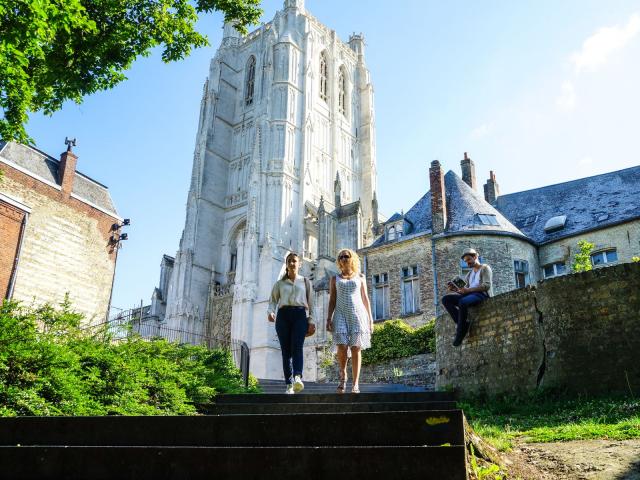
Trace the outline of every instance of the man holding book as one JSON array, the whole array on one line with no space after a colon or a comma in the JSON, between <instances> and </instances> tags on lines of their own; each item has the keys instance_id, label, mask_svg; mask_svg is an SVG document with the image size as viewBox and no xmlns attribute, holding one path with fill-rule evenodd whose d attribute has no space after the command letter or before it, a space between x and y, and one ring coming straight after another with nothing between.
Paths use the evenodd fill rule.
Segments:
<instances>
[{"instance_id":1,"label":"man holding book","mask_svg":"<svg viewBox=\"0 0 640 480\"><path fill-rule=\"evenodd\" d=\"M448 283L448 293L442 297L442 303L456 324L457 325L455 338L453 342L453 346L459 346L470 328L467 320L468 312L468 307L481 303L492 295L492 271L489 265L481 264L478 253L473 249L469 248L462 253L462 259L470 269L465 278L457 277Z\"/></svg>"}]
</instances>

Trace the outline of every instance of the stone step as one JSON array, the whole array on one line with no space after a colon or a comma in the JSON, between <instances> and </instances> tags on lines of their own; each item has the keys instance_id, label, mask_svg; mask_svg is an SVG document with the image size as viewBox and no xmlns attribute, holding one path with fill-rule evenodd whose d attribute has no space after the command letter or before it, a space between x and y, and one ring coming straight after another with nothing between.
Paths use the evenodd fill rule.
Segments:
<instances>
[{"instance_id":1,"label":"stone step","mask_svg":"<svg viewBox=\"0 0 640 480\"><path fill-rule=\"evenodd\" d=\"M344 393L346 394L326 393L317 394L313 393L302 395L298 394L292 395L282 394L235 394L219 395L215 397L215 404L266 403L363 403L406 402L453 401L455 399L453 394L449 392L396 392L370 393L364 392L359 394Z\"/></svg>"},{"instance_id":2,"label":"stone step","mask_svg":"<svg viewBox=\"0 0 640 480\"><path fill-rule=\"evenodd\" d=\"M57 480L63 478L101 480L105 479L142 480L187 479L192 480L222 478L249 480L271 478L282 480L310 480L371 477L410 480L466 480L465 446L409 447L358 447L238 448L202 447L196 448L174 447L115 447L111 446L89 447L0 447L0 463L3 471L13 479Z\"/></svg>"},{"instance_id":3,"label":"stone step","mask_svg":"<svg viewBox=\"0 0 640 480\"><path fill-rule=\"evenodd\" d=\"M463 415L460 410L401 411L399 412L324 413L195 416L137 417L112 416L104 417L16 417L0 418L0 445L9 446L21 445L112 446L163 446L233 447L338 446L415 446L464 445Z\"/></svg>"},{"instance_id":4,"label":"stone step","mask_svg":"<svg viewBox=\"0 0 640 480\"><path fill-rule=\"evenodd\" d=\"M204 405L199 407L200 412L210 415L251 414L275 414L298 413L376 412L387 411L409 411L420 410L424 411L433 410L452 410L456 408L456 401L434 401L432 402L389 402L385 403L371 402L345 403L269 403Z\"/></svg>"}]
</instances>

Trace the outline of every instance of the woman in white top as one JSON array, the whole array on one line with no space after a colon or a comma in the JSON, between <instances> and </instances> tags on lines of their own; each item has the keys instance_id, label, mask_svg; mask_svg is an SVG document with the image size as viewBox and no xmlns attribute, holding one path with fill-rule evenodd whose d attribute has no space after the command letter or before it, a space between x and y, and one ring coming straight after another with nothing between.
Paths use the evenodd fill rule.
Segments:
<instances>
[{"instance_id":1,"label":"woman in white top","mask_svg":"<svg viewBox=\"0 0 640 480\"><path fill-rule=\"evenodd\" d=\"M327 330L332 332L333 339L337 346L340 372L340 381L337 389L337 393L344 393L346 385L347 348L351 349L352 369L352 393L359 393L359 379L361 363L361 350L370 347L373 328L373 323L365 278L360 272L360 260L356 253L349 249L342 249L338 255L337 264L341 274L330 279L330 294L327 323Z\"/></svg>"},{"instance_id":2,"label":"woman in white top","mask_svg":"<svg viewBox=\"0 0 640 480\"><path fill-rule=\"evenodd\" d=\"M268 309L268 321L276 323L276 330L281 348L283 364L283 371L286 384L286 393L291 394L301 391L305 387L302 381L303 365L303 347L305 337L314 333L315 329L311 315L312 310L311 297L311 288L309 280L298 274L300 260L297 254L289 253L286 258L286 273L273 286Z\"/></svg>"}]
</instances>

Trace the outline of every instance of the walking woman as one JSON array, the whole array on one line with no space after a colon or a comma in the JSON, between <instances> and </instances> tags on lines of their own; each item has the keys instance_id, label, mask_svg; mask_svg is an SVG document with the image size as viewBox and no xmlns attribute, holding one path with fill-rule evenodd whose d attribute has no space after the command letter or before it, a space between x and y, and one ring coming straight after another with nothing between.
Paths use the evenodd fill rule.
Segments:
<instances>
[{"instance_id":1,"label":"walking woman","mask_svg":"<svg viewBox=\"0 0 640 480\"><path fill-rule=\"evenodd\" d=\"M340 373L340 380L337 389L337 393L344 393L346 388L347 374L347 350L351 349L352 369L352 393L359 393L359 381L361 362L361 350L370 348L373 323L365 278L360 272L360 260L356 253L349 249L344 249L339 252L337 263L341 275L332 277L330 281L330 295L327 322L327 330L332 332L334 343L336 343Z\"/></svg>"},{"instance_id":2,"label":"walking woman","mask_svg":"<svg viewBox=\"0 0 640 480\"><path fill-rule=\"evenodd\" d=\"M273 287L268 308L268 321L276 323L276 330L281 348L283 364L283 371L286 384L285 393L290 394L301 392L305 388L302 380L303 366L303 347L305 337L316 332L312 317L311 286L309 280L298 274L300 266L300 259L296 253L289 253L286 258L286 271L282 278L277 281Z\"/></svg>"}]
</instances>

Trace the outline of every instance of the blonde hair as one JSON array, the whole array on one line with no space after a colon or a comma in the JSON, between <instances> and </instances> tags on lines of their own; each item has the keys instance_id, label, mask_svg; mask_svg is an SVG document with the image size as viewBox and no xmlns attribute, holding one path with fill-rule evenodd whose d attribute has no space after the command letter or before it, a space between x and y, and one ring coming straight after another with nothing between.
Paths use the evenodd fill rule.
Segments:
<instances>
[{"instance_id":1,"label":"blonde hair","mask_svg":"<svg viewBox=\"0 0 640 480\"><path fill-rule=\"evenodd\" d=\"M341 249L338 253L336 260L336 264L340 272L342 272L339 257L344 253L348 253L350 256L349 264L351 269L354 273L359 274L361 265L360 259L356 252L350 249Z\"/></svg>"}]
</instances>

